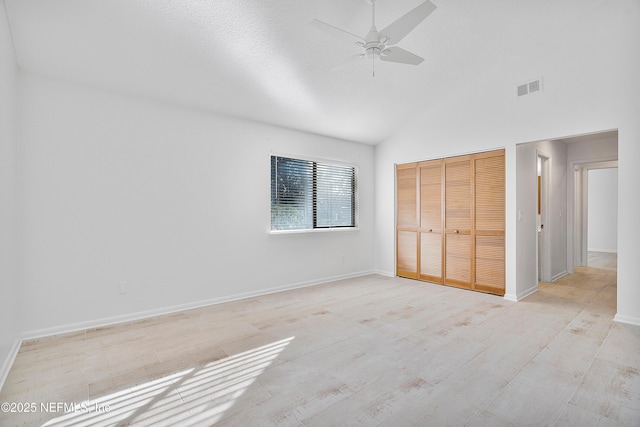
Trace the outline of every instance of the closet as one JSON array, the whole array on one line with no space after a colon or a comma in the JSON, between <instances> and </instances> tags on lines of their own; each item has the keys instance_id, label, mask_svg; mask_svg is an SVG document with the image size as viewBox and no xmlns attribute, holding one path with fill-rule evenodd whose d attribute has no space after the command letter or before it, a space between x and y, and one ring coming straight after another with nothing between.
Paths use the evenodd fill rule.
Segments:
<instances>
[{"instance_id":1,"label":"closet","mask_svg":"<svg viewBox=\"0 0 640 427\"><path fill-rule=\"evenodd\" d=\"M396 165L396 274L399 276L501 295L505 292L505 166L504 150L405 164Z\"/></svg>"}]
</instances>

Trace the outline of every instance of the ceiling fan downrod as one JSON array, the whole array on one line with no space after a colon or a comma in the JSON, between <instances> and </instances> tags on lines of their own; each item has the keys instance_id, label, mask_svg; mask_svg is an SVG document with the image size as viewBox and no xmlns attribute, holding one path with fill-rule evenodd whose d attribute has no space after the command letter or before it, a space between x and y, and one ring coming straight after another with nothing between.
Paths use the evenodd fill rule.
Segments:
<instances>
[{"instance_id":1,"label":"ceiling fan downrod","mask_svg":"<svg viewBox=\"0 0 640 427\"><path fill-rule=\"evenodd\" d=\"M385 48L384 44L387 40L387 37L380 38L375 23L375 4L376 0L369 0L372 6L372 18L370 31L365 38L365 43L357 42L356 44L364 48L367 56L371 57L372 61L372 77L375 77L375 58L380 56L383 52Z\"/></svg>"}]
</instances>

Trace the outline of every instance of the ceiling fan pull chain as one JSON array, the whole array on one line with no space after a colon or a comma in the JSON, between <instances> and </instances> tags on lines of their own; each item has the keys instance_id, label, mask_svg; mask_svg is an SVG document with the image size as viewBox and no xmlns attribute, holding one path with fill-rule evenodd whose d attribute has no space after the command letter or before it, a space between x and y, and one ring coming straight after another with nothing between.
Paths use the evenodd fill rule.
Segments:
<instances>
[{"instance_id":1,"label":"ceiling fan pull chain","mask_svg":"<svg viewBox=\"0 0 640 427\"><path fill-rule=\"evenodd\" d=\"M372 76L375 77L375 55L371 55L372 61Z\"/></svg>"}]
</instances>

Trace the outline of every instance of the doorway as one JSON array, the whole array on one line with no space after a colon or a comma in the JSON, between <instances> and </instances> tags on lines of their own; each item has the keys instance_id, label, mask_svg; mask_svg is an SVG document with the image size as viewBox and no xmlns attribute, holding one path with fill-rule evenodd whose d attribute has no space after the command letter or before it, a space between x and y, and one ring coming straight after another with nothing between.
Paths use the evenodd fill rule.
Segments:
<instances>
[{"instance_id":1,"label":"doorway","mask_svg":"<svg viewBox=\"0 0 640 427\"><path fill-rule=\"evenodd\" d=\"M537 185L538 189L537 194L537 219L536 223L537 231L537 282L551 282L550 253L549 225L545 228L545 224L548 224L549 208L549 199L550 165L551 159L549 155L537 150Z\"/></svg>"},{"instance_id":2,"label":"doorway","mask_svg":"<svg viewBox=\"0 0 640 427\"><path fill-rule=\"evenodd\" d=\"M588 253L586 266L598 268L617 269L617 235L618 225L617 220L618 208L618 172L617 168L588 169L588 196L587 247Z\"/></svg>"},{"instance_id":3,"label":"doorway","mask_svg":"<svg viewBox=\"0 0 640 427\"><path fill-rule=\"evenodd\" d=\"M606 161L582 163L574 164L574 224L573 228L574 234L573 250L574 256L570 263L571 273L573 272L573 267L589 266L589 252L617 253L617 160Z\"/></svg>"},{"instance_id":4,"label":"doorway","mask_svg":"<svg viewBox=\"0 0 640 427\"><path fill-rule=\"evenodd\" d=\"M597 133L528 142L516 145L516 221L517 259L515 299L519 300L535 292L541 283L551 283L573 272L576 266L587 266L587 231L583 229L588 223L585 191L588 187L583 184L588 174L588 167L593 167L595 163L618 161L618 133L616 129Z\"/></svg>"}]
</instances>

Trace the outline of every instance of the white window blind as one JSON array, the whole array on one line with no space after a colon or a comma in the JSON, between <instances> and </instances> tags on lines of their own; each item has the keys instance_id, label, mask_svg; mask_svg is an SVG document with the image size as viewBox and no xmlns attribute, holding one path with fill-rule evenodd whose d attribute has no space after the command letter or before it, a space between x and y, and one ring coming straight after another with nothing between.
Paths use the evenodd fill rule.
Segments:
<instances>
[{"instance_id":1,"label":"white window blind","mask_svg":"<svg viewBox=\"0 0 640 427\"><path fill-rule=\"evenodd\" d=\"M271 230L296 230L356 227L356 168L351 166L335 165L320 162L276 156L271 156Z\"/></svg>"}]
</instances>

